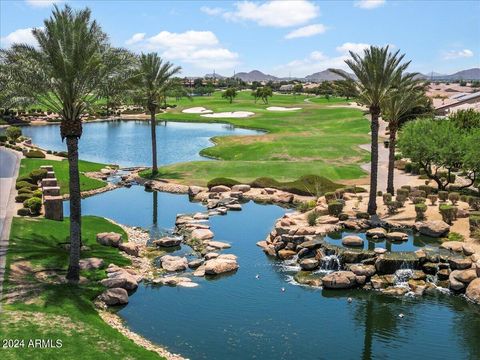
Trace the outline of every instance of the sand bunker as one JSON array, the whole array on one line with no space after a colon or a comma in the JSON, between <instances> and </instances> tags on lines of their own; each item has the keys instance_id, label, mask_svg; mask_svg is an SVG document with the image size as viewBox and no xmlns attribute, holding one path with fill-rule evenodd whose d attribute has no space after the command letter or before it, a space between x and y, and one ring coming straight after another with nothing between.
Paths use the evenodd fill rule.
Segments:
<instances>
[{"instance_id":1,"label":"sand bunker","mask_svg":"<svg viewBox=\"0 0 480 360\"><path fill-rule=\"evenodd\" d=\"M198 114L209 114L214 112L211 110L209 110L203 107L193 107L191 108L185 109L182 111L183 113Z\"/></svg>"},{"instance_id":2,"label":"sand bunker","mask_svg":"<svg viewBox=\"0 0 480 360\"><path fill-rule=\"evenodd\" d=\"M234 112L229 112L213 113L202 115L201 114L202 117L217 118L245 118L253 115L256 113L245 111L236 111Z\"/></svg>"},{"instance_id":3,"label":"sand bunker","mask_svg":"<svg viewBox=\"0 0 480 360\"><path fill-rule=\"evenodd\" d=\"M272 111L293 111L300 110L303 108L298 107L294 107L288 108L284 107L272 106L273 107L268 107L267 110Z\"/></svg>"}]
</instances>

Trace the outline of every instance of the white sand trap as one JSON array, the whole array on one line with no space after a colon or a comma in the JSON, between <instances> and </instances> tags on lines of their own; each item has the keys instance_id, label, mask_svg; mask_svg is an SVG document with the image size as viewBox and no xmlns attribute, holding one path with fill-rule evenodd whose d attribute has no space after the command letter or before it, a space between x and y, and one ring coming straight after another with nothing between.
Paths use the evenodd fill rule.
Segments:
<instances>
[{"instance_id":1,"label":"white sand trap","mask_svg":"<svg viewBox=\"0 0 480 360\"><path fill-rule=\"evenodd\" d=\"M298 107L294 107L288 108L284 107L272 106L273 107L268 107L267 110L272 111L293 111L300 110L303 108Z\"/></svg>"},{"instance_id":2,"label":"white sand trap","mask_svg":"<svg viewBox=\"0 0 480 360\"><path fill-rule=\"evenodd\" d=\"M229 112L213 113L209 114L201 115L202 117L219 118L245 118L253 115L256 113L245 111L236 111L234 112Z\"/></svg>"},{"instance_id":3,"label":"white sand trap","mask_svg":"<svg viewBox=\"0 0 480 360\"><path fill-rule=\"evenodd\" d=\"M203 107L193 107L191 108L185 109L182 111L183 113L200 114L209 114L214 112L211 110L209 110Z\"/></svg>"}]
</instances>

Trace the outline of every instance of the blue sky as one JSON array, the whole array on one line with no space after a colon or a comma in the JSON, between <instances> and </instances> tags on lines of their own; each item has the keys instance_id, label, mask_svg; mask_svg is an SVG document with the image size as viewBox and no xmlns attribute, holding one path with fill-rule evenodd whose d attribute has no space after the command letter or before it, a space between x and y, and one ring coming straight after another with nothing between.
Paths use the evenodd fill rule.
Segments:
<instances>
[{"instance_id":1,"label":"blue sky","mask_svg":"<svg viewBox=\"0 0 480 360\"><path fill-rule=\"evenodd\" d=\"M91 1L76 0L67 2L75 8L90 7L94 16L109 35L113 45L125 47L137 52L154 51L183 68L183 75L202 75L213 71L228 76L236 72L256 69L279 76L303 76L332 67L345 68L344 61L349 50L361 52L366 45L389 45L406 53L406 58L412 60L410 71L450 73L467 68L480 67L480 1L395 1L391 0L315 1L300 0L292 1L128 1L103 0ZM0 0L0 34L2 47L7 47L13 42L34 42L29 29L42 26L43 20L50 15L53 3L62 4L61 0Z\"/></svg>"}]
</instances>

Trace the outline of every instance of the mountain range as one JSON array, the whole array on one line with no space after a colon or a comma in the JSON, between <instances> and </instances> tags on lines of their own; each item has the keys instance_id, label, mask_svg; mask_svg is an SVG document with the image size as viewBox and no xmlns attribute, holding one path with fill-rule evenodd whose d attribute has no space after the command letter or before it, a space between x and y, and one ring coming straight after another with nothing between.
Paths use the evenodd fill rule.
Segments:
<instances>
[{"instance_id":1,"label":"mountain range","mask_svg":"<svg viewBox=\"0 0 480 360\"><path fill-rule=\"evenodd\" d=\"M304 82L316 82L340 80L343 78L329 69L308 75L302 78L294 77L278 77L264 73L258 70L254 70L249 72L240 72L235 74L235 77L247 82L260 81L279 81L298 80ZM419 77L424 79L453 81L456 80L480 80L480 68L473 68L460 71L453 74L442 74L433 72L426 74L419 74ZM204 77L222 79L227 77L219 74L206 74ZM353 74L340 70L338 70L354 78L356 77Z\"/></svg>"}]
</instances>

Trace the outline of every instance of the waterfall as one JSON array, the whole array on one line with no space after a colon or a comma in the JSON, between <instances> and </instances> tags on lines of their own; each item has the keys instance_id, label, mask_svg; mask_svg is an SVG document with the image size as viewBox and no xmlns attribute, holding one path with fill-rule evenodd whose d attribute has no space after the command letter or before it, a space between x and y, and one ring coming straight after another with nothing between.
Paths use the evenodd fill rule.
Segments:
<instances>
[{"instance_id":1,"label":"waterfall","mask_svg":"<svg viewBox=\"0 0 480 360\"><path fill-rule=\"evenodd\" d=\"M280 265L283 271L291 272L292 271L300 271L301 269L298 263L298 254L296 254L290 259L284 260L281 265Z\"/></svg>"},{"instance_id":2,"label":"waterfall","mask_svg":"<svg viewBox=\"0 0 480 360\"><path fill-rule=\"evenodd\" d=\"M341 266L340 260L337 255L333 254L331 255L324 256L321 260L320 265L320 270L325 271L335 271L340 270Z\"/></svg>"},{"instance_id":3,"label":"waterfall","mask_svg":"<svg viewBox=\"0 0 480 360\"><path fill-rule=\"evenodd\" d=\"M413 270L411 269L400 269L395 272L395 277L394 286L407 286L408 288L408 281L413 275Z\"/></svg>"}]
</instances>

